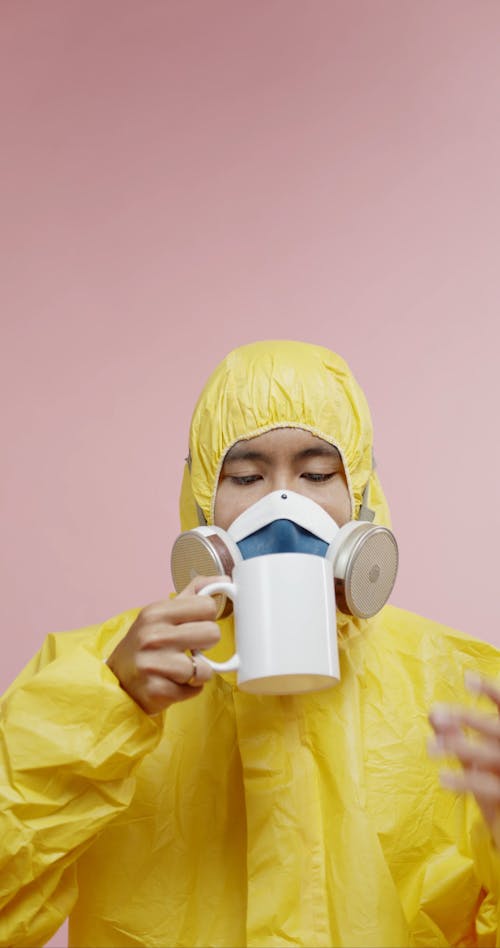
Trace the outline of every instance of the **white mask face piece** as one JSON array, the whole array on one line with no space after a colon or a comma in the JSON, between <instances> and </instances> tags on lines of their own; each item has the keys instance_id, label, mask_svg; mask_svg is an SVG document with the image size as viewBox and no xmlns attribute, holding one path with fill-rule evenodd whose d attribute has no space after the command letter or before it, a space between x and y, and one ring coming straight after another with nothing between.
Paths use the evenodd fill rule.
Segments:
<instances>
[{"instance_id":1,"label":"white mask face piece","mask_svg":"<svg viewBox=\"0 0 500 948\"><path fill-rule=\"evenodd\" d=\"M278 520L289 520L330 545L339 529L338 525L322 507L307 497L284 488L269 493L248 508L232 522L227 531L237 543L252 534Z\"/></svg>"}]
</instances>

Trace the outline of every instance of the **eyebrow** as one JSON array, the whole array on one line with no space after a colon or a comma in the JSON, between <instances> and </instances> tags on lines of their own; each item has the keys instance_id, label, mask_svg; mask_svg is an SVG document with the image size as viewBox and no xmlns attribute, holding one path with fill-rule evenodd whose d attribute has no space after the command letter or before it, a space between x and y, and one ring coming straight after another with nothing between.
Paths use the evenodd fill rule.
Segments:
<instances>
[{"instance_id":1,"label":"eyebrow","mask_svg":"<svg viewBox=\"0 0 500 948\"><path fill-rule=\"evenodd\" d=\"M259 461L265 463L269 463L271 459L269 454L261 452L249 447L235 445L228 453L224 460L224 464L240 461ZM304 449L293 455L293 460L303 460L308 458L323 457L331 458L333 460L341 461L341 457L337 448L331 445L325 444Z\"/></svg>"},{"instance_id":2,"label":"eyebrow","mask_svg":"<svg viewBox=\"0 0 500 948\"><path fill-rule=\"evenodd\" d=\"M323 456L332 458L340 461L341 459L340 453L336 447L328 445L313 447L305 449L297 453L293 458L300 459L311 457L318 457Z\"/></svg>"}]
</instances>

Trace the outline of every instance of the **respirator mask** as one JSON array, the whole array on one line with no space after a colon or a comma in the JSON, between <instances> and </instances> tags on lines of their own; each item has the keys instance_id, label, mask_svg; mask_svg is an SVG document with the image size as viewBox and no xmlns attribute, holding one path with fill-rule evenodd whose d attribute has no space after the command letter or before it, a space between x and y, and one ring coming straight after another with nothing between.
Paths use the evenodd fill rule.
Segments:
<instances>
[{"instance_id":1,"label":"respirator mask","mask_svg":"<svg viewBox=\"0 0 500 948\"><path fill-rule=\"evenodd\" d=\"M268 494L247 509L225 530L213 525L200 526L180 534L173 545L171 557L171 570L175 588L178 593L197 575L210 576L232 575L234 566L243 560L281 553L299 553L322 557L332 562L336 605L341 613L367 619L379 612L386 602L393 588L398 568L398 550L395 536L388 528L361 520L353 520L340 527L320 505L308 498L284 488ZM233 603L224 595L217 595L218 620L231 614Z\"/></svg>"}]
</instances>

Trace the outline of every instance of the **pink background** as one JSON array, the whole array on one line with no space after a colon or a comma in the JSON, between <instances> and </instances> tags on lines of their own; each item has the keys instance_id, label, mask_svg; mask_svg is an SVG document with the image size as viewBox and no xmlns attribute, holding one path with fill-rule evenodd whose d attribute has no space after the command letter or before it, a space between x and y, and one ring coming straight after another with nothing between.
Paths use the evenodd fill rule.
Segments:
<instances>
[{"instance_id":1,"label":"pink background","mask_svg":"<svg viewBox=\"0 0 500 948\"><path fill-rule=\"evenodd\" d=\"M497 607L498 474L500 177L500 8L497 2L366 0L102 0L3 0L0 10L0 200L3 443L2 482L2 688L34 652L47 632L98 622L120 611L164 596L170 590L169 551L178 526L177 500L191 410L209 371L230 348L254 339L284 337L319 342L344 354L365 389L374 415L377 459L401 549L401 567L393 602L500 644Z\"/></svg>"}]
</instances>

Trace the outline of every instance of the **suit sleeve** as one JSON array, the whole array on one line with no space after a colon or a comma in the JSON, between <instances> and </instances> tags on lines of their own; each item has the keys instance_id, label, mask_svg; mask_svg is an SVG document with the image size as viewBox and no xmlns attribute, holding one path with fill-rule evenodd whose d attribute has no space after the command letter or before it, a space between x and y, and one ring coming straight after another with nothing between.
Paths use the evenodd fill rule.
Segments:
<instances>
[{"instance_id":1,"label":"suit sleeve","mask_svg":"<svg viewBox=\"0 0 500 948\"><path fill-rule=\"evenodd\" d=\"M137 613L124 615L101 627L49 637L41 651L9 689L1 705L0 726L0 946L32 946L45 944L69 913L77 897L75 861L114 817L130 804L135 788L134 771L145 755L154 749L161 736L163 715L151 718L120 688L118 681L103 660L112 649L109 645L123 635Z\"/></svg>"}]
</instances>

